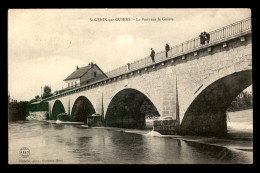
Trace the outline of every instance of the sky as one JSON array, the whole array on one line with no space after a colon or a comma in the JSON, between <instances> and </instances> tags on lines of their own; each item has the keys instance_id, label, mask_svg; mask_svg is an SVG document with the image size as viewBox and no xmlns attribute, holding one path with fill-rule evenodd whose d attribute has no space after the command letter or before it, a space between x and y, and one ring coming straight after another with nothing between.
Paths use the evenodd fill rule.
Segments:
<instances>
[{"instance_id":1,"label":"sky","mask_svg":"<svg viewBox=\"0 0 260 173\"><path fill-rule=\"evenodd\" d=\"M95 63L105 72L109 71L150 55L150 49L152 48L157 52L164 50L165 43L173 46L196 37L203 31L209 32L222 27L251 16L251 9L214 9L209 9L10 9L8 12L8 90L12 98L21 101L28 101L32 99L37 95L41 95L41 89L46 85L50 86L53 91L62 89L65 85L63 80L73 72L77 66L82 67L86 66L91 62ZM90 21L98 18L105 18L109 19L122 18L130 18L132 21ZM151 19L156 17L157 21L145 21L142 19ZM169 21L158 21L158 18L165 18Z\"/></svg>"}]
</instances>

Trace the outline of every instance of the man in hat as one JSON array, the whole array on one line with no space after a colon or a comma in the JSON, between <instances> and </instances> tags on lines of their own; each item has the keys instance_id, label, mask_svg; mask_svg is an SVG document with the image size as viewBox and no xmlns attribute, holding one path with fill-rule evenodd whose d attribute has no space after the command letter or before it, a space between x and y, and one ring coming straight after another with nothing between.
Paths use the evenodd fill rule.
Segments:
<instances>
[{"instance_id":1,"label":"man in hat","mask_svg":"<svg viewBox=\"0 0 260 173\"><path fill-rule=\"evenodd\" d=\"M166 53L166 57L168 57L168 52L170 49L169 45L168 44L167 42L165 48Z\"/></svg>"},{"instance_id":2,"label":"man in hat","mask_svg":"<svg viewBox=\"0 0 260 173\"><path fill-rule=\"evenodd\" d=\"M205 43L205 36L203 32L202 32L199 37L200 37L200 44L203 46Z\"/></svg>"}]
</instances>

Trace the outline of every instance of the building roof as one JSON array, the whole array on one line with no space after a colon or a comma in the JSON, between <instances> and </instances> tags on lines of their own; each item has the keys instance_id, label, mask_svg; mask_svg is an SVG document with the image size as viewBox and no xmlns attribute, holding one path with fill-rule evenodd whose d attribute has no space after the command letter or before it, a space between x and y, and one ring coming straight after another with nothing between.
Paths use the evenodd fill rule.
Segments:
<instances>
[{"instance_id":1,"label":"building roof","mask_svg":"<svg viewBox=\"0 0 260 173\"><path fill-rule=\"evenodd\" d=\"M93 67L95 66L103 73L106 78L107 76L96 64L90 63L89 65L84 67L78 68L78 70L76 70L65 79L63 80L65 81L75 79L77 79L81 77L86 73Z\"/></svg>"},{"instance_id":2,"label":"building roof","mask_svg":"<svg viewBox=\"0 0 260 173\"><path fill-rule=\"evenodd\" d=\"M64 80L64 81L74 79L80 78L82 76L92 68L90 64L88 66L82 67L77 70L76 70L65 79ZM94 63L93 66L95 65Z\"/></svg>"}]
</instances>

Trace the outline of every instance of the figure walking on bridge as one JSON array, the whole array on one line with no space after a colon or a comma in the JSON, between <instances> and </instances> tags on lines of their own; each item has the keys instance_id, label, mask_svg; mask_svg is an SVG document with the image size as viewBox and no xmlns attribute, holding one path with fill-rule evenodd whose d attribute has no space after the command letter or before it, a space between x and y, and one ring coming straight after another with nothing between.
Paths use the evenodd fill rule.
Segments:
<instances>
[{"instance_id":1,"label":"figure walking on bridge","mask_svg":"<svg viewBox=\"0 0 260 173\"><path fill-rule=\"evenodd\" d=\"M152 59L153 62L155 62L154 58L155 54L155 50L154 52L153 48L151 48L151 55L150 55Z\"/></svg>"},{"instance_id":2,"label":"figure walking on bridge","mask_svg":"<svg viewBox=\"0 0 260 173\"><path fill-rule=\"evenodd\" d=\"M168 52L170 49L170 47L167 42L165 48L166 53L166 57L168 57Z\"/></svg>"}]
</instances>

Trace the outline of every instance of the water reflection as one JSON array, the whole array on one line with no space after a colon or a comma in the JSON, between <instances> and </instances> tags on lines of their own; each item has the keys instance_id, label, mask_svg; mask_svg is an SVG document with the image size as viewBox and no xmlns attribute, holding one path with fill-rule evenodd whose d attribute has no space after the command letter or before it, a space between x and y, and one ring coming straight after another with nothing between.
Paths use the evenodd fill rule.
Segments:
<instances>
[{"instance_id":1,"label":"water reflection","mask_svg":"<svg viewBox=\"0 0 260 173\"><path fill-rule=\"evenodd\" d=\"M53 127L55 130L63 130L64 129L64 125L60 124L54 124Z\"/></svg>"},{"instance_id":2,"label":"water reflection","mask_svg":"<svg viewBox=\"0 0 260 173\"><path fill-rule=\"evenodd\" d=\"M134 162L137 157L139 161L142 162L143 162L144 158L147 157L147 151L148 149L144 140L145 137L141 135L131 133L126 135L126 133L122 132L116 132L118 133L114 133L113 136L111 136L112 145L111 145L114 150L113 149L113 154L125 159L124 160L120 159L115 162L123 163L127 162L129 163Z\"/></svg>"},{"instance_id":3,"label":"water reflection","mask_svg":"<svg viewBox=\"0 0 260 173\"><path fill-rule=\"evenodd\" d=\"M71 163L107 163L111 164L115 163L120 164L128 163L141 164L172 164L195 163L201 163L205 164L210 163L247 163L252 161L239 152L231 151L222 147L202 144L194 142L185 142L185 141L168 137L156 137L132 133L125 133L124 130L119 131L117 130L102 128L82 128L81 126L73 125L52 124L39 121L24 122L10 123L9 126L9 158L12 163L18 163L21 158L18 153L21 147L28 147L31 152L29 159L37 159L41 158L52 159L61 159L63 160L62 164Z\"/></svg>"},{"instance_id":4,"label":"water reflection","mask_svg":"<svg viewBox=\"0 0 260 173\"><path fill-rule=\"evenodd\" d=\"M249 159L244 155L240 153L232 151L224 147L214 145L210 145L193 142L186 142L186 145L192 148L192 154L196 154L199 155L200 158L202 158L203 163L233 163L231 164L238 163L249 163L252 161Z\"/></svg>"}]
</instances>

